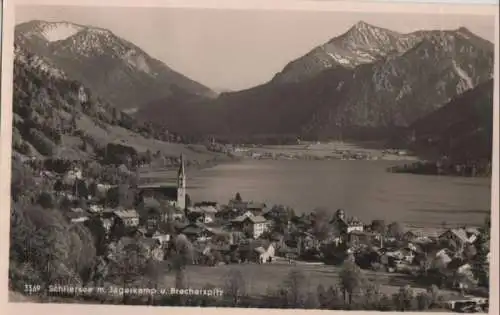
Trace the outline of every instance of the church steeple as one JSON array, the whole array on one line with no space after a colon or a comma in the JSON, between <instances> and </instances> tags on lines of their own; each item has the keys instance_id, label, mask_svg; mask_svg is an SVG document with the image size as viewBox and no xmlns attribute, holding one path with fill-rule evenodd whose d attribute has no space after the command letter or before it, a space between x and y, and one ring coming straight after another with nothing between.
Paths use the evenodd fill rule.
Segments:
<instances>
[{"instance_id":1,"label":"church steeple","mask_svg":"<svg viewBox=\"0 0 500 315\"><path fill-rule=\"evenodd\" d=\"M182 153L180 156L180 165L178 171L178 179L183 178L185 178L185 172L184 161L184 157Z\"/></svg>"},{"instance_id":2,"label":"church steeple","mask_svg":"<svg viewBox=\"0 0 500 315\"><path fill-rule=\"evenodd\" d=\"M177 205L179 208L184 210L186 206L186 176L185 171L184 158L182 154L181 153L180 159L180 163L177 176Z\"/></svg>"}]
</instances>

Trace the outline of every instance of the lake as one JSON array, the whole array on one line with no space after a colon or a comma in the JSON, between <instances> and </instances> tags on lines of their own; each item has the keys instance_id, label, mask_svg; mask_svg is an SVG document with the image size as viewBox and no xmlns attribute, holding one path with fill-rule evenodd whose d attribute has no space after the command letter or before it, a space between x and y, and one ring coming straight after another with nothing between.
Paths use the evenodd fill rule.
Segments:
<instances>
[{"instance_id":1,"label":"lake","mask_svg":"<svg viewBox=\"0 0 500 315\"><path fill-rule=\"evenodd\" d=\"M188 193L193 201L215 201L226 204L238 191L244 200L262 201L269 205L278 204L287 205L295 209L297 213L310 211L317 207L325 207L331 210L332 214L339 208L344 209L348 216L355 216L366 222L376 219L382 219L388 222L396 221L417 226L441 226L444 221L449 225L464 224L482 224L490 211L490 179L389 173L385 168L404 162L355 160L306 161L300 160L244 160L238 162L223 164L211 168L188 171L187 176ZM158 174L154 177L161 176L164 180L168 175Z\"/></svg>"}]
</instances>

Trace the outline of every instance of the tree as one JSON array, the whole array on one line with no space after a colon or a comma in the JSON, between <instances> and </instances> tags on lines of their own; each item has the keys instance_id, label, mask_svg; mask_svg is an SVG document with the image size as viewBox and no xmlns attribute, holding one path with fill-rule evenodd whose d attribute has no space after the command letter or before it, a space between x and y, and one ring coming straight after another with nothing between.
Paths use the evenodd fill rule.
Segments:
<instances>
[{"instance_id":1,"label":"tree","mask_svg":"<svg viewBox=\"0 0 500 315\"><path fill-rule=\"evenodd\" d=\"M69 211L73 205L72 201L69 198L65 196L61 199L59 206L61 210L65 211Z\"/></svg>"},{"instance_id":2,"label":"tree","mask_svg":"<svg viewBox=\"0 0 500 315\"><path fill-rule=\"evenodd\" d=\"M307 296L305 290L307 285L306 280L305 274L301 270L297 269L292 269L285 280L283 288L286 293L286 303L288 307L299 308L303 307Z\"/></svg>"},{"instance_id":3,"label":"tree","mask_svg":"<svg viewBox=\"0 0 500 315\"><path fill-rule=\"evenodd\" d=\"M401 239L404 233L404 229L402 225L398 222L392 222L387 228L387 232L390 237L393 237L399 240L400 239Z\"/></svg>"},{"instance_id":4,"label":"tree","mask_svg":"<svg viewBox=\"0 0 500 315\"><path fill-rule=\"evenodd\" d=\"M54 184L54 185L53 189L57 192L63 191L64 190L64 186L61 180L59 178Z\"/></svg>"},{"instance_id":5,"label":"tree","mask_svg":"<svg viewBox=\"0 0 500 315\"><path fill-rule=\"evenodd\" d=\"M185 197L185 204L186 208L188 208L192 206L192 202L189 194L186 194Z\"/></svg>"},{"instance_id":6,"label":"tree","mask_svg":"<svg viewBox=\"0 0 500 315\"><path fill-rule=\"evenodd\" d=\"M476 240L475 244L477 252L473 260L472 267L472 271L480 286L489 287L489 268L488 257L489 250L488 245L486 238L483 234L479 234L478 238Z\"/></svg>"},{"instance_id":7,"label":"tree","mask_svg":"<svg viewBox=\"0 0 500 315\"><path fill-rule=\"evenodd\" d=\"M316 309L320 306L319 301L317 295L312 292L308 292L304 303L304 308L309 309Z\"/></svg>"},{"instance_id":8,"label":"tree","mask_svg":"<svg viewBox=\"0 0 500 315\"><path fill-rule=\"evenodd\" d=\"M238 202L242 202L242 198L239 192L237 192L234 198L235 201Z\"/></svg>"},{"instance_id":9,"label":"tree","mask_svg":"<svg viewBox=\"0 0 500 315\"><path fill-rule=\"evenodd\" d=\"M372 231L379 233L381 235L385 235L386 233L386 225L384 220L373 220L371 224L371 227Z\"/></svg>"},{"instance_id":10,"label":"tree","mask_svg":"<svg viewBox=\"0 0 500 315\"><path fill-rule=\"evenodd\" d=\"M312 212L313 221L313 225L312 232L315 237L319 240L325 240L329 235L331 231L331 227L329 221L329 211L324 208L317 208Z\"/></svg>"},{"instance_id":11,"label":"tree","mask_svg":"<svg viewBox=\"0 0 500 315\"><path fill-rule=\"evenodd\" d=\"M39 196L37 202L42 208L46 209L50 209L54 207L54 203L53 200L52 195L47 192L42 192Z\"/></svg>"},{"instance_id":12,"label":"tree","mask_svg":"<svg viewBox=\"0 0 500 315\"><path fill-rule=\"evenodd\" d=\"M288 224L291 219L296 215L293 209L282 205L274 205L267 214L272 221L274 222L273 227L273 231L281 234L285 234L288 230Z\"/></svg>"},{"instance_id":13,"label":"tree","mask_svg":"<svg viewBox=\"0 0 500 315\"><path fill-rule=\"evenodd\" d=\"M87 198L89 194L89 191L86 182L83 180L77 179L75 182L74 187L76 195L82 198Z\"/></svg>"},{"instance_id":14,"label":"tree","mask_svg":"<svg viewBox=\"0 0 500 315\"><path fill-rule=\"evenodd\" d=\"M352 300L354 292L360 288L363 281L363 276L361 271L359 267L351 260L346 260L343 265L340 274L340 279L341 285L343 292L344 298L344 302L347 298L347 294L349 296L348 303L352 305Z\"/></svg>"},{"instance_id":15,"label":"tree","mask_svg":"<svg viewBox=\"0 0 500 315\"><path fill-rule=\"evenodd\" d=\"M174 254L172 258L171 264L173 269L176 273L176 288L184 288L185 284L184 273L186 266L192 263L194 253L193 246L189 240L187 239L185 235L181 234L176 237L174 244Z\"/></svg>"},{"instance_id":16,"label":"tree","mask_svg":"<svg viewBox=\"0 0 500 315\"><path fill-rule=\"evenodd\" d=\"M469 244L465 246L463 253L464 258L468 261L472 261L476 255L477 253L477 251L474 245L470 244Z\"/></svg>"},{"instance_id":17,"label":"tree","mask_svg":"<svg viewBox=\"0 0 500 315\"><path fill-rule=\"evenodd\" d=\"M75 245L75 239L71 237L67 221L60 212L52 209L41 210L39 206L22 206L17 208L19 217L22 218L29 230L19 227L29 233L23 241L24 253L18 256L21 262L28 262L38 272L40 283L43 286L53 283L65 283L69 285L76 285L80 284L80 278L74 267L74 263L77 249ZM14 231L18 229L18 226L13 226ZM17 224L22 221L16 220Z\"/></svg>"},{"instance_id":18,"label":"tree","mask_svg":"<svg viewBox=\"0 0 500 315\"><path fill-rule=\"evenodd\" d=\"M241 296L245 295L245 282L242 275L241 271L235 269L231 269L226 276L225 291L224 291L231 300L231 305L235 307L240 303Z\"/></svg>"},{"instance_id":19,"label":"tree","mask_svg":"<svg viewBox=\"0 0 500 315\"><path fill-rule=\"evenodd\" d=\"M148 262L147 253L144 247L140 244L136 242L130 242L122 238L118 243L114 255L109 264L109 278L112 282L125 288L139 284L145 272ZM124 294L123 299L124 305L128 300L128 296Z\"/></svg>"},{"instance_id":20,"label":"tree","mask_svg":"<svg viewBox=\"0 0 500 315\"><path fill-rule=\"evenodd\" d=\"M69 258L73 259L71 264L74 270L77 272L84 284L91 280L92 276L92 272L94 269L94 265L96 257L96 247L91 233L85 226L78 224L71 226L69 230L71 239L71 249L74 254Z\"/></svg>"},{"instance_id":21,"label":"tree","mask_svg":"<svg viewBox=\"0 0 500 315\"><path fill-rule=\"evenodd\" d=\"M378 284L374 282L368 282L364 287L364 295L363 293L365 308L368 309L372 309L375 307L379 300L380 292L380 288Z\"/></svg>"},{"instance_id":22,"label":"tree","mask_svg":"<svg viewBox=\"0 0 500 315\"><path fill-rule=\"evenodd\" d=\"M104 255L106 248L106 231L101 220L97 216L92 216L89 220L85 221L84 225L88 228L93 238L93 242L96 250L96 254L99 256Z\"/></svg>"},{"instance_id":23,"label":"tree","mask_svg":"<svg viewBox=\"0 0 500 315\"><path fill-rule=\"evenodd\" d=\"M417 304L418 310L423 311L424 311L430 308L432 304L432 297L426 292L420 292L417 296Z\"/></svg>"},{"instance_id":24,"label":"tree","mask_svg":"<svg viewBox=\"0 0 500 315\"><path fill-rule=\"evenodd\" d=\"M394 295L394 302L396 305L398 310L402 311L406 311L411 310L412 306L412 302L414 298L414 294L413 291L409 285L400 288L399 292Z\"/></svg>"}]
</instances>

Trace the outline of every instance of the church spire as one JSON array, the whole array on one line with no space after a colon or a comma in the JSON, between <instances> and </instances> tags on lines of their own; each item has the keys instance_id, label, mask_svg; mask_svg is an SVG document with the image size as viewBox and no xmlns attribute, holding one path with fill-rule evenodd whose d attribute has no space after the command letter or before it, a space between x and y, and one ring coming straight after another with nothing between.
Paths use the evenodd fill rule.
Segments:
<instances>
[{"instance_id":1,"label":"church spire","mask_svg":"<svg viewBox=\"0 0 500 315\"><path fill-rule=\"evenodd\" d=\"M186 207L186 178L185 171L184 158L182 154L181 153L180 160L180 164L178 172L177 185L177 207L181 209L185 209Z\"/></svg>"},{"instance_id":2,"label":"church spire","mask_svg":"<svg viewBox=\"0 0 500 315\"><path fill-rule=\"evenodd\" d=\"M183 178L185 177L185 173L184 158L183 154L181 154L180 157L180 164L178 172L178 176L179 178Z\"/></svg>"}]
</instances>

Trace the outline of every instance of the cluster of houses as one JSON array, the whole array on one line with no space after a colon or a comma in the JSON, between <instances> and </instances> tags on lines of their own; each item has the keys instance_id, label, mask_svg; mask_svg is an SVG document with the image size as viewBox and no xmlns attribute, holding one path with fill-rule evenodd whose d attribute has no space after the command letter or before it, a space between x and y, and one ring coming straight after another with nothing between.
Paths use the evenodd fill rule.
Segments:
<instances>
[{"instance_id":1,"label":"cluster of houses","mask_svg":"<svg viewBox=\"0 0 500 315\"><path fill-rule=\"evenodd\" d=\"M431 253L426 253L425 257L432 256L431 264L437 264L445 268L453 268L454 272L464 276L459 279L473 279L471 263L457 257L467 246L475 244L480 231L474 228L452 228L435 235L414 229L405 231L397 241L372 229L357 218L347 217L345 211L339 209L328 223L331 228L328 236L318 239L313 230L313 218L309 215L294 216L284 223L286 232L278 232L273 228L276 223L276 208L269 209L266 204L238 199L232 200L226 205L208 201L188 204L184 161L181 156L181 163L178 171L175 185L141 185L136 188L134 206L129 208L118 207L112 208L102 204L89 202L86 207L71 207L66 214L72 222L85 224L92 219L99 219L107 235L108 251L111 255L130 242L140 242L152 258L165 261L174 236L182 234L193 243L197 253L192 263L203 264L254 262L259 263L273 263L281 260L290 262L303 256L304 252L318 252L319 260L325 244L334 244L333 248L341 248L361 265L369 247L369 268L375 263L384 267L386 271L403 272L420 268L425 244L433 243L439 244L451 241L455 244L454 250L439 246ZM82 172L75 168L64 175L64 182L70 183L83 178ZM105 194L112 186L98 183L96 193ZM466 281L461 281L456 285L462 289L468 285ZM80 197L73 194L68 194L76 200Z\"/></svg>"}]
</instances>

